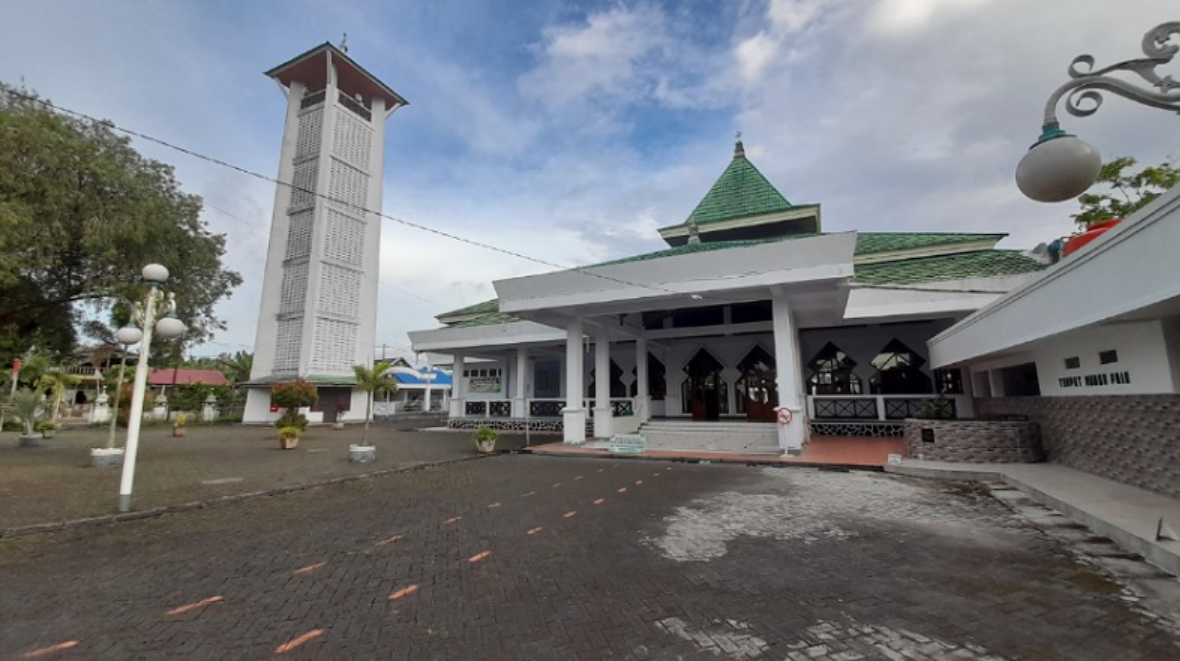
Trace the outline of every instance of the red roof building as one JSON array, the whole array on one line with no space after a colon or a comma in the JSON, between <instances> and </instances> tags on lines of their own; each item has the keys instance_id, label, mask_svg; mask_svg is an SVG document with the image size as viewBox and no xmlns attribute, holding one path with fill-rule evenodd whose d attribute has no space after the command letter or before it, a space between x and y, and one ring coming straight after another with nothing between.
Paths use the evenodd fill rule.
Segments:
<instances>
[{"instance_id":1,"label":"red roof building","mask_svg":"<svg viewBox=\"0 0 1180 661\"><path fill-rule=\"evenodd\" d=\"M191 384L201 384L213 386L228 385L228 380L219 370L193 369L154 368L149 372L148 383L151 387Z\"/></svg>"}]
</instances>

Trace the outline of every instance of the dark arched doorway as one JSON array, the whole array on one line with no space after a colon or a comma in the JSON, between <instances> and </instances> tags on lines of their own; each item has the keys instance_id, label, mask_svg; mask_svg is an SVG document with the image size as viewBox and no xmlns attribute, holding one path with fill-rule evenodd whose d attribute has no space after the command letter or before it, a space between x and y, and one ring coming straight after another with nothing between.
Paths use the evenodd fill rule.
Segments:
<instances>
[{"instance_id":1,"label":"dark arched doorway","mask_svg":"<svg viewBox=\"0 0 1180 661\"><path fill-rule=\"evenodd\" d=\"M691 413L693 420L719 420L721 414L727 412L727 384L722 380L721 373L723 366L714 356L701 348L684 368L689 378L684 382L683 399L686 411Z\"/></svg>"},{"instance_id":2,"label":"dark arched doorway","mask_svg":"<svg viewBox=\"0 0 1180 661\"><path fill-rule=\"evenodd\" d=\"M750 421L774 421L775 417L774 409L777 405L776 363L774 357L760 346L755 346L738 365L742 375L736 383L738 413L744 412Z\"/></svg>"}]
</instances>

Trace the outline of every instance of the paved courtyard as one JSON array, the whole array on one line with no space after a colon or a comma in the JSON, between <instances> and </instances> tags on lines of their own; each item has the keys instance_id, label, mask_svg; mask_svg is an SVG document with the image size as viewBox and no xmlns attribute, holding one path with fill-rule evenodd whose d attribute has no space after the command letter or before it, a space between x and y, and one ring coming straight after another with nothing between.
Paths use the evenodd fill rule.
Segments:
<instances>
[{"instance_id":1,"label":"paved courtyard","mask_svg":"<svg viewBox=\"0 0 1180 661\"><path fill-rule=\"evenodd\" d=\"M421 659L1176 659L1180 653L1176 631L1131 598L1121 585L1076 559L1075 551L978 489L868 473L507 455L392 474L138 521L0 540L0 649L16 658L73 659L377 659Z\"/></svg>"},{"instance_id":2,"label":"paved courtyard","mask_svg":"<svg viewBox=\"0 0 1180 661\"><path fill-rule=\"evenodd\" d=\"M361 441L362 427L353 424L340 431L322 426L309 427L296 450L280 451L273 427L235 425L189 425L185 438L172 438L170 426L146 426L142 432L137 461L133 503L136 510L176 506L263 491L295 487L381 471L476 456L470 433L400 431L380 422L372 426L366 440L378 447L375 463L353 464L348 461L348 445ZM37 448L18 448L17 433L0 434L0 530L108 515L117 511L120 468L90 468L89 448L104 446L108 434L104 427L69 427ZM524 436L503 435L497 447L505 450L524 446ZM125 432L120 430L118 443L121 447Z\"/></svg>"}]
</instances>

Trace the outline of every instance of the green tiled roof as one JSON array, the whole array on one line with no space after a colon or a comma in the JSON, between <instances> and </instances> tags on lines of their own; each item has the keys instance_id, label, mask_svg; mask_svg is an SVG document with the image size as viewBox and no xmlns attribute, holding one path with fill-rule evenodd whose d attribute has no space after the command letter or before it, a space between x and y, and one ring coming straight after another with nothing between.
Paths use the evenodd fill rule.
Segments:
<instances>
[{"instance_id":1,"label":"green tiled roof","mask_svg":"<svg viewBox=\"0 0 1180 661\"><path fill-rule=\"evenodd\" d=\"M992 277L1034 272L1044 269L1045 265L1017 251L991 249L965 253L859 265L855 266L854 281L859 283L900 285L983 277Z\"/></svg>"},{"instance_id":2,"label":"green tiled roof","mask_svg":"<svg viewBox=\"0 0 1180 661\"><path fill-rule=\"evenodd\" d=\"M987 240L997 241L1007 235L1002 234L930 233L882 233L858 232L855 255L864 255L894 251L909 250ZM746 247L781 241L820 236L816 234L795 234L767 239L708 242L688 244L653 252L623 258L591 266L603 266L629 263L715 250Z\"/></svg>"},{"instance_id":3,"label":"green tiled roof","mask_svg":"<svg viewBox=\"0 0 1180 661\"><path fill-rule=\"evenodd\" d=\"M491 312L498 312L499 308L499 303L498 298L483 302L455 310L436 315L436 318L440 318L478 314L485 314Z\"/></svg>"},{"instance_id":4,"label":"green tiled roof","mask_svg":"<svg viewBox=\"0 0 1180 661\"><path fill-rule=\"evenodd\" d=\"M631 256L603 263L591 265L583 268L588 268L637 262L668 257L732 248L748 247L786 240L818 236L814 234L797 234L769 239L725 241L686 244L654 252Z\"/></svg>"},{"instance_id":5,"label":"green tiled roof","mask_svg":"<svg viewBox=\"0 0 1180 661\"><path fill-rule=\"evenodd\" d=\"M998 241L1008 235L1001 233L990 234L970 233L879 233L863 232L858 234L856 250L856 255L865 255L875 253L908 250L960 243L987 240Z\"/></svg>"},{"instance_id":6,"label":"green tiled roof","mask_svg":"<svg viewBox=\"0 0 1180 661\"><path fill-rule=\"evenodd\" d=\"M449 325L450 328L459 328L494 325L518 321L518 319L510 315L496 312Z\"/></svg>"},{"instance_id":7,"label":"green tiled roof","mask_svg":"<svg viewBox=\"0 0 1180 661\"><path fill-rule=\"evenodd\" d=\"M704 224L783 211L792 208L790 204L745 156L744 152L738 151L729 165L712 187L686 220L684 224Z\"/></svg>"}]
</instances>

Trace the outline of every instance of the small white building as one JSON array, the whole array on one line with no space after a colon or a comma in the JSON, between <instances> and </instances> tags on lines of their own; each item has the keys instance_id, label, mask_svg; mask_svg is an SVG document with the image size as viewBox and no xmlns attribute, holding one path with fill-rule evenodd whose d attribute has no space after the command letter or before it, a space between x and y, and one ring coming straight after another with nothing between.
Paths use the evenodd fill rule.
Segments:
<instances>
[{"instance_id":1,"label":"small white building","mask_svg":"<svg viewBox=\"0 0 1180 661\"><path fill-rule=\"evenodd\" d=\"M1037 423L1047 459L1175 497L1180 497L1180 205L1180 187L1167 192L1080 250L930 340L930 359L936 368L958 368L970 377L979 413L997 417L1018 416Z\"/></svg>"},{"instance_id":2,"label":"small white building","mask_svg":"<svg viewBox=\"0 0 1180 661\"><path fill-rule=\"evenodd\" d=\"M1021 252L995 249L1003 234L822 232L819 204L791 205L747 159L740 141L728 166L685 222L659 231L668 249L581 268L493 282L498 298L437 316L443 327L409 333L415 351L454 355L449 426L561 430L566 442L578 443L671 420L692 421L702 430L723 422L750 422L766 430L761 451L798 451L809 434L900 436L901 422L939 392L953 398L959 416L972 414L970 384L957 369L933 370L925 342L1037 274L1045 265ZM682 433L682 448L698 437Z\"/></svg>"}]
</instances>

